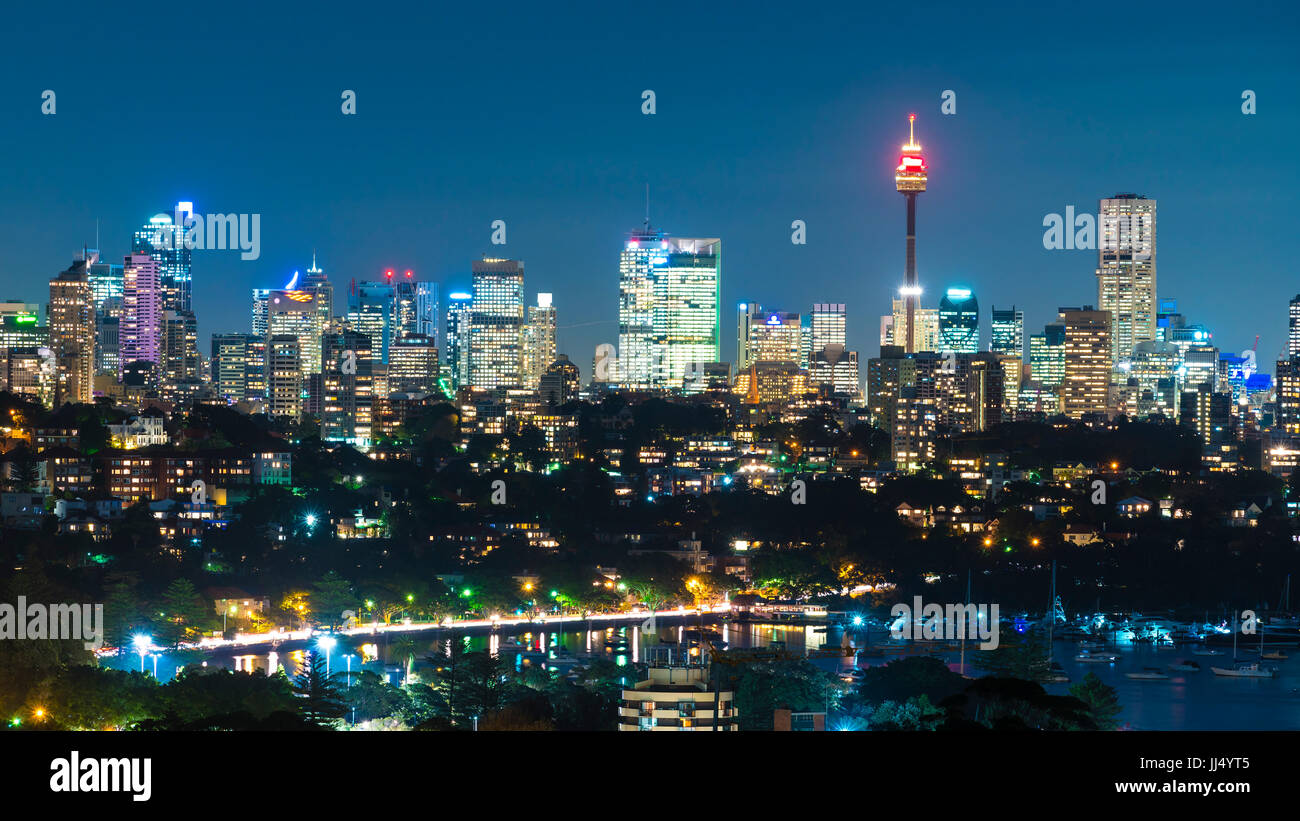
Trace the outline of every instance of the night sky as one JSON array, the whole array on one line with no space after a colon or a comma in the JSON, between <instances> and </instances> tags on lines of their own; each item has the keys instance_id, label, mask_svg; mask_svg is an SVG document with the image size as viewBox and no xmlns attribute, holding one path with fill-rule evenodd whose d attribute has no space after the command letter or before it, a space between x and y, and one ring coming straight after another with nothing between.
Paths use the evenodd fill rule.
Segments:
<instances>
[{"instance_id":1,"label":"night sky","mask_svg":"<svg viewBox=\"0 0 1300 821\"><path fill-rule=\"evenodd\" d=\"M1190 321L1207 323L1221 348L1240 352L1260 334L1259 359L1267 368L1285 344L1287 299L1300 291L1296 261L1300 56L1296 4L1194 3L993 8L982 4L902 3L896 12L865 4L600 3L591 5L496 3L457 7L310 4L295 12L274 3L168 4L137 13L107 2L7 9L5 49L0 53L0 297L45 303L49 281L100 228L103 256L119 263L138 224L184 199L201 212L262 214L261 259L242 263L236 251L194 253L194 302L205 354L210 332L249 330L249 287L278 287L315 252L336 287L407 267L449 290L468 287L470 262L486 253L525 260L527 296L553 291L559 312L559 346L589 375L593 348L617 337L617 257L626 232L641 228L649 182L652 226L677 235L723 238L722 355L733 361L736 302L802 312L818 301L847 302L851 345L866 358L877 353L879 318L903 277L904 205L891 177L912 111L931 175L918 207L918 270L929 308L950 284L972 287L980 303L983 345L987 347L990 305L1023 307L1028 335L1055 318L1056 306L1095 303L1095 251L1046 251L1042 218L1070 206L1095 213L1098 198L1127 190L1159 199L1158 294L1176 298ZM490 245L490 223L507 221L507 246ZM793 219L807 221L808 245L789 242ZM357 116L339 112L343 89L357 91ZM956 115L939 114L944 89L957 92ZM54 117L39 112L44 88L58 94ZM1242 90L1256 91L1258 114L1242 115ZM657 114L641 114L642 89L657 93Z\"/></svg>"}]
</instances>

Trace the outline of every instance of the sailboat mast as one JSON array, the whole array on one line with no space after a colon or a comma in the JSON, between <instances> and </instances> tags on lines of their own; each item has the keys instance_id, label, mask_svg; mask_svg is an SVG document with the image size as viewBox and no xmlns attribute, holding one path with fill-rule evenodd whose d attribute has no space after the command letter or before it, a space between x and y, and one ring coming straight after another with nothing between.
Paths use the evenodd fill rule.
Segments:
<instances>
[{"instance_id":1,"label":"sailboat mast","mask_svg":"<svg viewBox=\"0 0 1300 821\"><path fill-rule=\"evenodd\" d=\"M1054 630L1054 625L1056 609L1055 604L1056 561L1054 559L1052 563L1051 580L1051 590L1049 598L1049 632L1047 653L1049 664L1052 658Z\"/></svg>"}]
</instances>

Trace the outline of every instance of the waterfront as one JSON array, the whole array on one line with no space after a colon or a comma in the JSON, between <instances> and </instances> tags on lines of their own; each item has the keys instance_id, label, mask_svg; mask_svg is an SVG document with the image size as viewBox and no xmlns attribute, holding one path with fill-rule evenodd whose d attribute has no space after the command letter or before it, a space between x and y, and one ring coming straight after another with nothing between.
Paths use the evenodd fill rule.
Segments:
<instances>
[{"instance_id":1,"label":"waterfront","mask_svg":"<svg viewBox=\"0 0 1300 821\"><path fill-rule=\"evenodd\" d=\"M1215 677L1209 667L1231 663L1231 649L1222 656L1194 656L1192 646L1158 647L1143 643L1121 642L1108 644L1105 652L1119 656L1113 665L1075 662L1078 646L1074 641L1056 641L1053 655L1071 682L1046 684L1048 692L1063 696L1090 671L1116 690L1123 711L1118 720L1125 729L1166 731L1183 730L1300 730L1300 655L1264 663L1279 670L1271 680ZM527 626L474 632L440 630L421 633L340 636L331 656L333 671L369 669L398 680L403 654L411 656L417 677L429 658L447 654L449 641L463 642L468 650L513 655L515 665L538 664L557 667L563 673L588 656L604 657L623 667L642 655L645 638L637 623L591 627L578 620L542 629ZM779 640L793 655L839 646L843 630L835 625L818 624L718 622L706 617L705 623L718 631L729 648L767 647ZM222 649L185 661L232 669L264 670L271 655L293 675L307 640L286 641L266 654L249 654L246 649ZM698 616L659 619L654 643L689 647L690 631L701 625ZM862 658L862 667L883 665L893 658L920 652L922 645L892 644L893 653L880 658ZM853 657L815 656L812 663L829 672L842 672L852 667ZM157 653L157 674L162 682L171 679L180 660L175 654ZM1167 680L1131 680L1123 674L1156 666L1170 675ZM1196 660L1204 669L1194 673L1169 672L1166 666L1182 659ZM135 654L104 661L120 669L141 669ZM967 675L979 675L974 662L979 651L971 644L966 651ZM955 671L960 673L960 653L940 653L940 657ZM153 674L155 658L148 654L143 668ZM850 636L861 646L860 630Z\"/></svg>"}]
</instances>

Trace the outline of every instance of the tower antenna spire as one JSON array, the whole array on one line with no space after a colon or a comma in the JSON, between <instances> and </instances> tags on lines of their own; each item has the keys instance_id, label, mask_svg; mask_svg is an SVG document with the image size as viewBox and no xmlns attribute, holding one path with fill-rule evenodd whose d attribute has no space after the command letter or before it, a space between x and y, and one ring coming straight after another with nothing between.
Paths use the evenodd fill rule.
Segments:
<instances>
[{"instance_id":1,"label":"tower antenna spire","mask_svg":"<svg viewBox=\"0 0 1300 821\"><path fill-rule=\"evenodd\" d=\"M650 187L647 181L645 188L646 196L645 203L646 201L645 218L645 229L648 233L650 229Z\"/></svg>"}]
</instances>

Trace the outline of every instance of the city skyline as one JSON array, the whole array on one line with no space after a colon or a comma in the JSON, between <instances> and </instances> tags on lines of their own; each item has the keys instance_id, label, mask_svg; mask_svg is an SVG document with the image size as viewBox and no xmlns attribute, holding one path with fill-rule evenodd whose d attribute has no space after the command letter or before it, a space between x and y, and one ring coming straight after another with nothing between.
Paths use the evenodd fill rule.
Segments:
<instances>
[{"instance_id":1,"label":"city skyline","mask_svg":"<svg viewBox=\"0 0 1300 821\"><path fill-rule=\"evenodd\" d=\"M408 65L400 50L385 70L346 57L321 80L277 70L340 34L304 20L302 44L258 57L255 87L215 75L205 88L224 102L207 109L182 104L170 120L185 132L185 163L149 161L169 140L159 133L87 139L88 122L113 132L115 98L97 93L79 74L87 58L74 54L54 65L42 59L9 74L1 87L15 116L10 138L21 153L39 157L41 143L84 157L75 167L48 170L39 181L21 168L0 190L0 239L16 251L0 279L0 294L19 296L26 272L55 273L78 247L95 243L96 220L106 257L115 259L142 218L181 199L201 210L262 214L263 250L254 262L227 251L195 252L193 285L201 338L244 329L244 307L221 298L228 288L277 287L315 253L336 283L371 278L387 267L410 268L448 292L469 287L469 263L485 254L525 260L530 272L529 293L552 292L561 311L557 341L588 377L590 350L617 337L613 316L617 239L640 224L648 182L653 224L676 235L721 237L729 251L720 304L754 301L793 310L826 299L848 304L851 350L874 352L872 324L903 277L898 194L884 189L903 117L912 112L936 175L921 203L918 268L928 308L949 286L968 286L988 304L1016 303L1033 329L1051 320L1059 305L1094 303L1094 253L1042 249L1043 217L1071 206L1091 211L1102 197L1133 190L1162 200L1162 296L1178 297L1184 313L1208 324L1225 350L1241 351L1260 333L1261 362L1282 351L1285 332L1245 303L1292 297L1285 236L1295 161L1285 142L1297 118L1284 93L1297 68L1279 49L1290 20L1242 34L1223 33L1216 80L1204 81L1197 34L1179 28L1140 59L1147 71L1117 76L1080 76L1072 61L1094 50L1098 31L1087 24L1061 35L1050 18L1012 18L1001 33L962 10L938 9L928 16L928 56L906 75L887 69L854 69L832 48L795 47L799 60L780 55L746 82L746 92L723 98L701 131L690 113L728 73L727 58L755 36L762 42L788 22L760 13L686 69L651 71L593 40L597 21L565 33L609 69L577 86L584 110L554 105L558 74L573 69L576 57L562 50L526 85L501 68L410 100L387 72ZM1060 48L957 65L950 59L965 25L999 38L1063 37ZM867 25L906 25L906 14L839 10L844 25L827 28L825 11L790 21L796 35L814 30L832 44ZM1214 283L1239 257L1215 237L1252 236L1253 299L1215 300ZM428 148L388 124L408 116L423 121L451 105L463 112L463 127L439 130ZM483 133L489 114L505 109L527 119L531 149ZM526 17L500 24L525 55L541 48L554 25ZM1260 208L1223 210L1216 196L1248 178ZM252 120L266 120L252 147L230 147L226 134ZM104 68L103 85L144 68L136 57L122 56ZM58 114L43 118L36 112L41 88L60 91ZM356 120L339 114L338 96L345 87L359 93ZM443 74L464 53L451 44L426 71ZM767 135L737 156L732 137L741 130ZM807 223L808 245L792 246L789 225L798 218ZM509 226L506 246L490 245L491 223L500 218ZM273 188L254 178L264 163L274 163L281 181ZM1242 89L1259 93L1259 114L1240 113ZM277 107L306 127L291 133L275 127ZM1107 99L1105 113L1078 108L1080 95ZM1216 161L1172 162L1214 145ZM657 92L657 113L641 114L642 90ZM164 76L152 80L168 98L183 82ZM956 114L940 113L945 89L956 91ZM721 358L735 362L734 339L723 333ZM82 23L90 34L109 22L92 12ZM211 55L211 40L189 44L197 59ZM881 40L881 65L901 47ZM579 116L579 128L561 128L557 117ZM451 19L470 25L476 13L459 11ZM158 60L181 56L163 42ZM41 21L19 19L19 26L42 31ZM359 31L375 30L363 14ZM1032 57L1033 72L1015 70Z\"/></svg>"}]
</instances>

